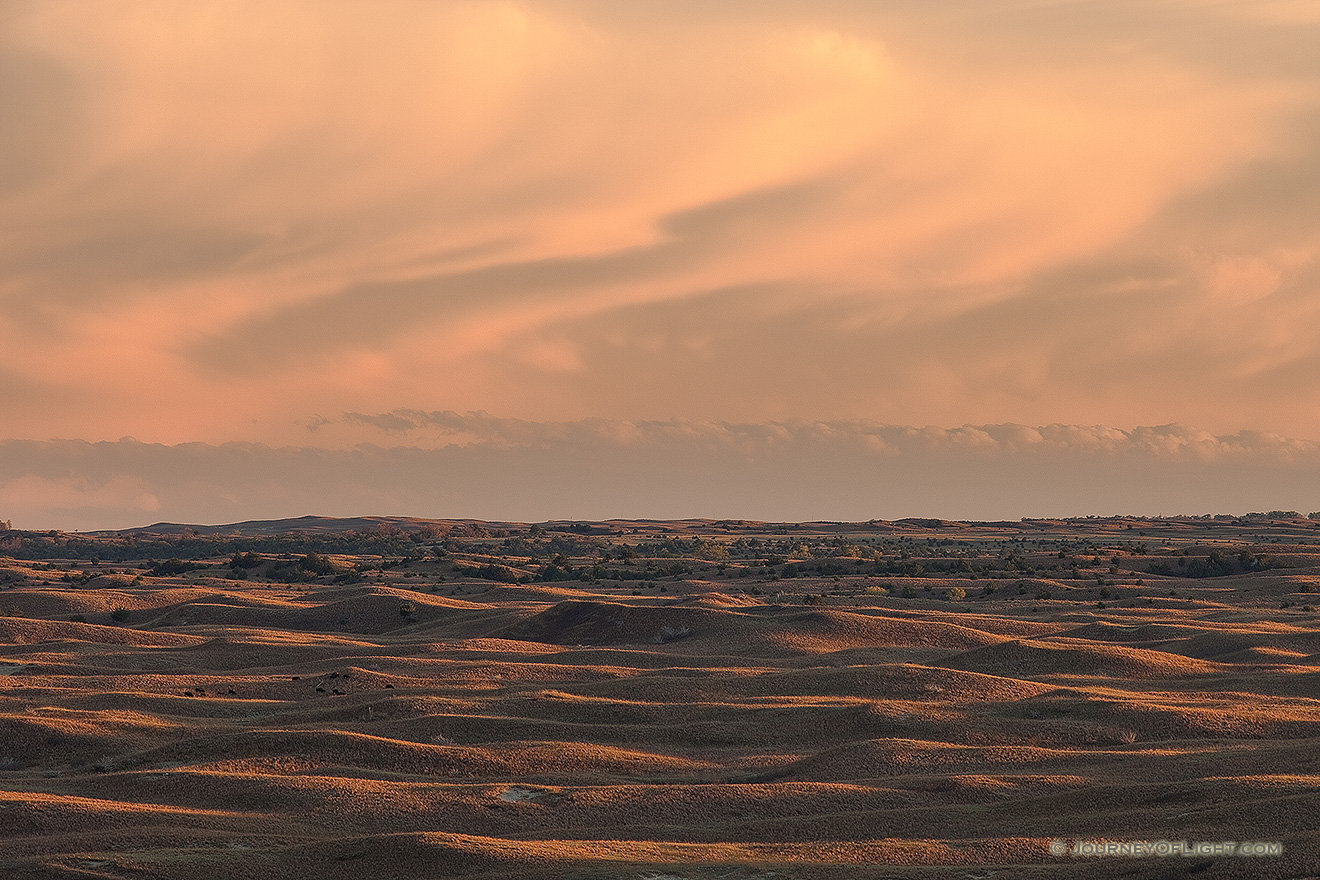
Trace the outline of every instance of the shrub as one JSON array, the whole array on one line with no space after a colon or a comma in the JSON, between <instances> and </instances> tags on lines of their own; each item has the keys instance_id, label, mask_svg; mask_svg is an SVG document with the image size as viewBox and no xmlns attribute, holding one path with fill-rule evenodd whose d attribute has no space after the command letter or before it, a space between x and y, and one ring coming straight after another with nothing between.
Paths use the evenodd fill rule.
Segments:
<instances>
[{"instance_id":1,"label":"shrub","mask_svg":"<svg viewBox=\"0 0 1320 880\"><path fill-rule=\"evenodd\" d=\"M201 563L190 561L184 561L176 557L154 564L151 569L151 574L159 577L180 575L201 568L210 567L205 563Z\"/></svg>"},{"instance_id":2,"label":"shrub","mask_svg":"<svg viewBox=\"0 0 1320 880\"><path fill-rule=\"evenodd\" d=\"M339 568L326 556L318 553L312 552L303 556L298 562L300 568L316 576L327 576L335 573Z\"/></svg>"},{"instance_id":3,"label":"shrub","mask_svg":"<svg viewBox=\"0 0 1320 880\"><path fill-rule=\"evenodd\" d=\"M125 622L130 618L131 614L130 608L116 607L110 613L111 619L116 622Z\"/></svg>"},{"instance_id":4,"label":"shrub","mask_svg":"<svg viewBox=\"0 0 1320 880\"><path fill-rule=\"evenodd\" d=\"M264 560L260 554L251 552L235 552L229 563L232 569L243 570L253 568L261 564Z\"/></svg>"},{"instance_id":5,"label":"shrub","mask_svg":"<svg viewBox=\"0 0 1320 880\"><path fill-rule=\"evenodd\" d=\"M945 599L952 602L961 601L966 598L966 591L960 587L953 587L945 591L944 596Z\"/></svg>"},{"instance_id":6,"label":"shrub","mask_svg":"<svg viewBox=\"0 0 1320 880\"><path fill-rule=\"evenodd\" d=\"M509 566L490 563L481 565L468 563L456 563L456 571L464 575L482 579L514 584L523 583L525 579L519 571ZM572 579L576 573L567 568L551 570L546 568L538 579L550 580L555 579Z\"/></svg>"}]
</instances>

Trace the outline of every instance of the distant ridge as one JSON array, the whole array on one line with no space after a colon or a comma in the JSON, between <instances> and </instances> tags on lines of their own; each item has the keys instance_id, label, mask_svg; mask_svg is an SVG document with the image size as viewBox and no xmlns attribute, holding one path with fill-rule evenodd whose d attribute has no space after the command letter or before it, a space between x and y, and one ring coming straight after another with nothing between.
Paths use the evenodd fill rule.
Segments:
<instances>
[{"instance_id":1,"label":"distant ridge","mask_svg":"<svg viewBox=\"0 0 1320 880\"><path fill-rule=\"evenodd\" d=\"M162 522L140 527L87 533L98 535L177 535L190 532L203 536L230 535L251 536L281 534L290 532L333 533L390 526L408 531L418 531L480 522L475 520L442 520L388 516L330 517L307 515L301 517L265 520L255 520L216 525L205 525ZM524 524L481 523L485 525L526 528Z\"/></svg>"},{"instance_id":2,"label":"distant ridge","mask_svg":"<svg viewBox=\"0 0 1320 880\"><path fill-rule=\"evenodd\" d=\"M178 535L188 532L201 536L221 536L228 535L251 536L282 534L292 532L319 533L337 533L384 527L398 528L406 532L447 531L455 527L481 527L498 530L527 530L535 526L550 531L560 531L581 534L615 535L633 531L740 530L763 529L768 525L757 521L697 519L675 520L619 519L595 521L577 520L555 520L536 523L481 520L477 519L439 519L399 516L333 517L306 515L298 517L210 525L164 522L118 530L105 530L83 533L90 535ZM806 524L768 524L789 528L798 528Z\"/></svg>"},{"instance_id":3,"label":"distant ridge","mask_svg":"<svg viewBox=\"0 0 1320 880\"><path fill-rule=\"evenodd\" d=\"M401 516L330 517L314 515L213 525L162 522L127 529L84 532L87 536L175 536L190 533L200 536L265 536L292 533L330 534L389 527L409 533L447 533L455 529L517 532L537 529L581 535L664 534L706 535L711 533L842 534L983 530L994 532L1032 530L1044 528L1100 528L1117 532L1132 532L1142 528L1184 529L1193 527L1209 529L1238 527L1248 523L1287 523L1309 529L1320 527L1320 521L1293 513L1272 511L1245 515L1144 517L1135 516L1027 518L1017 521L961 521L912 517L893 520L777 522L706 518L668 519L553 520L540 522L494 521L469 518L442 519Z\"/></svg>"},{"instance_id":4,"label":"distant ridge","mask_svg":"<svg viewBox=\"0 0 1320 880\"><path fill-rule=\"evenodd\" d=\"M532 528L585 535L618 535L628 533L658 533L763 532L769 530L785 532L882 532L938 528L967 529L968 524L942 520L906 519L893 522L874 520L862 522L822 521L800 522L765 522L752 520L696 518L667 520L655 519L555 520L535 523L465 519L437 519L401 516L333 517L306 515L298 517L209 525L163 522L132 528L83 533L94 536L145 535L175 536L190 532L199 536L260 536L296 532L325 534L390 527L412 532L448 531L456 527L478 527L494 530L524 531Z\"/></svg>"}]
</instances>

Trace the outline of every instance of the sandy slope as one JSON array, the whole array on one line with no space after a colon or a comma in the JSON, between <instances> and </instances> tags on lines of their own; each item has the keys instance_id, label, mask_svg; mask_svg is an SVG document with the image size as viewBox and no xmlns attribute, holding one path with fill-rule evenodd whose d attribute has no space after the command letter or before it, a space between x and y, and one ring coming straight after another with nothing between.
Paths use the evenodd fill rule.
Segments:
<instances>
[{"instance_id":1,"label":"sandy slope","mask_svg":"<svg viewBox=\"0 0 1320 880\"><path fill-rule=\"evenodd\" d=\"M983 600L974 608L851 592L809 607L702 578L663 595L607 585L503 586L474 580L439 592L424 581L296 587L233 580L199 587L152 577L99 596L95 584L64 587L32 580L5 591L0 628L0 877L328 878L423 877L833 878L838 877L1306 877L1320 866L1320 828L1312 815L1320 772L1320 621L1315 614L1219 597L1103 608L1076 601ZM1285 855L1267 858L1085 859L1050 855L1052 839L1282 840ZM134 610L127 622L104 617L117 606ZM1268 573L1252 582L1268 593Z\"/></svg>"}]
</instances>

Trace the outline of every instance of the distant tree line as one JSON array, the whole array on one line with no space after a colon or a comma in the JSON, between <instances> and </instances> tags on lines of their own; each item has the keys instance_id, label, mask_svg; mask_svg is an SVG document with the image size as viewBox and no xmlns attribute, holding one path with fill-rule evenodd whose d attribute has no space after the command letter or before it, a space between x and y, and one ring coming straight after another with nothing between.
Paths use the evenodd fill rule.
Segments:
<instances>
[{"instance_id":1,"label":"distant tree line","mask_svg":"<svg viewBox=\"0 0 1320 880\"><path fill-rule=\"evenodd\" d=\"M120 535L98 536L72 534L61 532L21 532L6 542L5 555L24 560L66 559L122 562L132 560L196 560L246 553L273 555L306 554L310 553L391 556L424 556L452 541L448 536L438 542L422 534L384 527L379 529L333 533L289 533L266 536L211 536L184 533L179 535Z\"/></svg>"},{"instance_id":2,"label":"distant tree line","mask_svg":"<svg viewBox=\"0 0 1320 880\"><path fill-rule=\"evenodd\" d=\"M1245 549L1236 554L1227 554L1218 549L1212 549L1205 558L1180 556L1176 565L1162 560L1151 564L1147 570L1151 574L1197 578L1215 577L1248 572L1261 571L1280 567L1271 554L1265 553L1258 554Z\"/></svg>"}]
</instances>

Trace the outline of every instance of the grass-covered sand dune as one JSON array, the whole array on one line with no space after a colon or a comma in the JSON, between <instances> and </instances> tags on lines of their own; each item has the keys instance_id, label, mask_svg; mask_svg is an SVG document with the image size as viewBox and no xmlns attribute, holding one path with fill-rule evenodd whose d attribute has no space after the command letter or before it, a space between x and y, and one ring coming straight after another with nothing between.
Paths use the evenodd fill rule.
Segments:
<instances>
[{"instance_id":1,"label":"grass-covered sand dune","mask_svg":"<svg viewBox=\"0 0 1320 880\"><path fill-rule=\"evenodd\" d=\"M201 528L167 527L91 536L5 531L0 566L0 877L196 878L678 878L1307 877L1320 865L1320 828L1314 819L1320 752L1320 521L1278 515L1241 518L782 524L701 521L519 524L362 518ZM1283 855L1140 858L1052 855L1052 841L1281 841Z\"/></svg>"}]
</instances>

